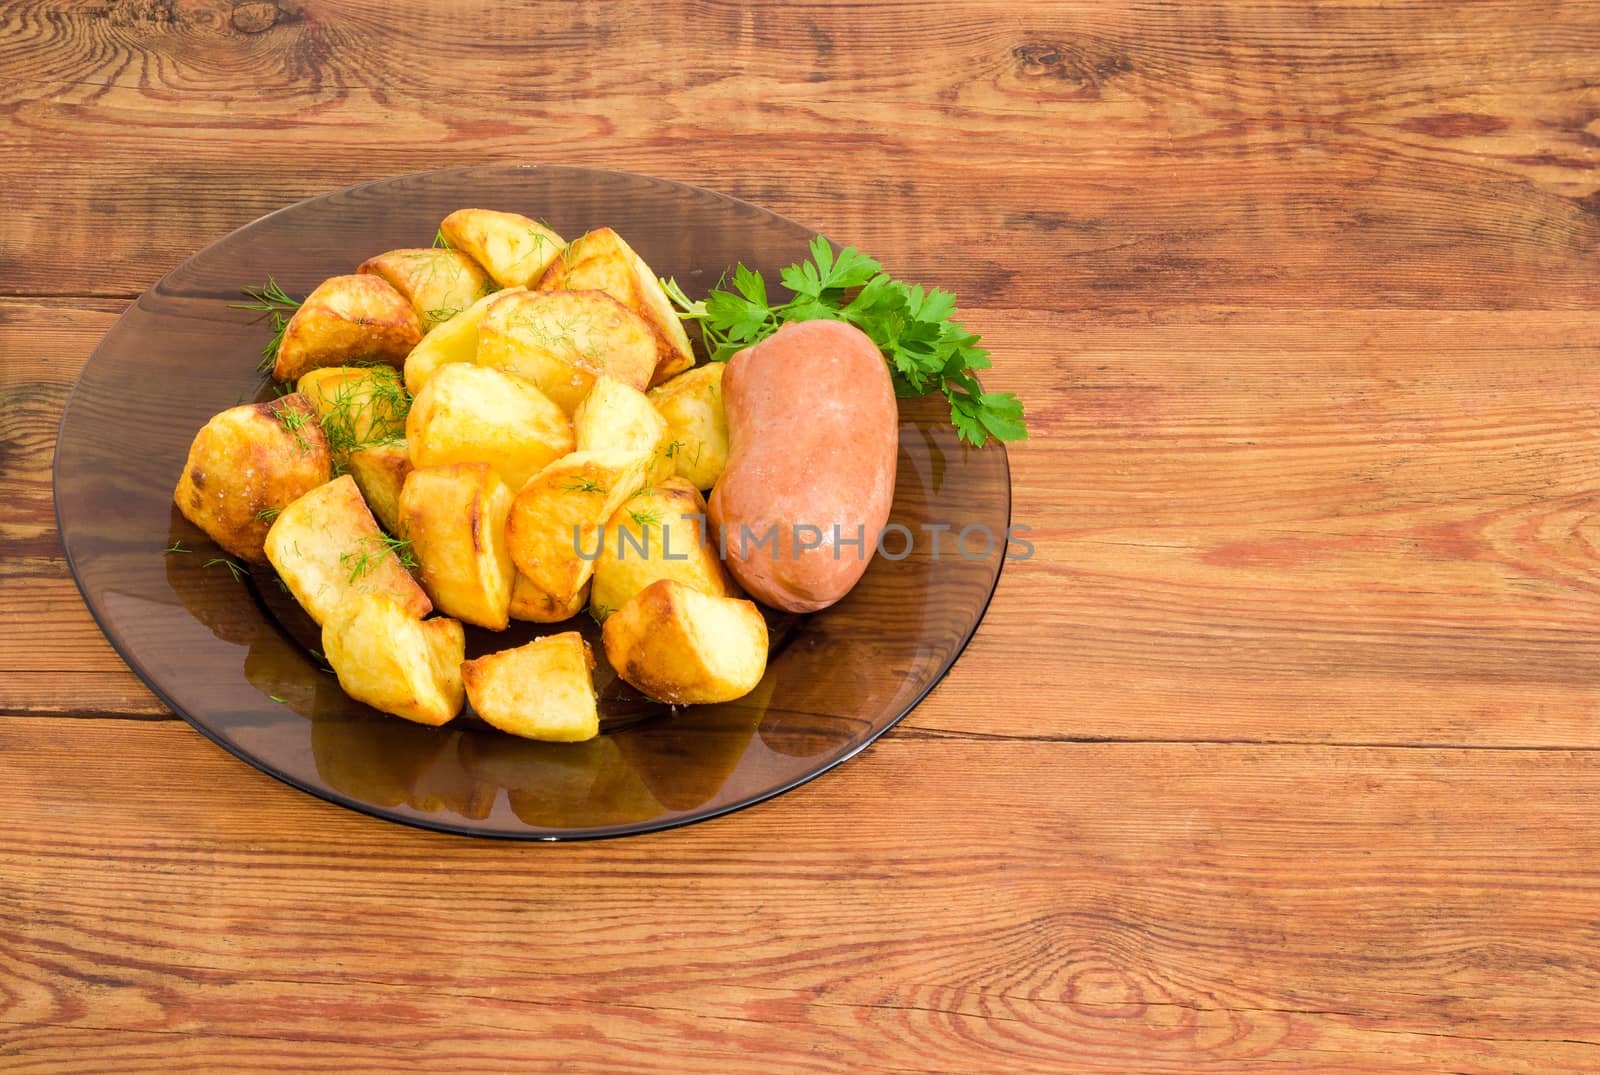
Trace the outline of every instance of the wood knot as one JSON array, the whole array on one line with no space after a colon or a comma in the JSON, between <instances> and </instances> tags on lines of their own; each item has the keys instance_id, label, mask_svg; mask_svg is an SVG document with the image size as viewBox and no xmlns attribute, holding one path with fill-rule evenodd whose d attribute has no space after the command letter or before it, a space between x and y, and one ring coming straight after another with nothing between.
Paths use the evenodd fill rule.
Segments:
<instances>
[{"instance_id":1,"label":"wood knot","mask_svg":"<svg viewBox=\"0 0 1600 1075\"><path fill-rule=\"evenodd\" d=\"M1099 52L1049 42L1034 42L1017 46L1011 50L1018 72L1024 78L1050 78L1074 82L1082 86L1098 86L1117 75L1133 70L1133 65L1128 56L1119 52Z\"/></svg>"},{"instance_id":2,"label":"wood knot","mask_svg":"<svg viewBox=\"0 0 1600 1075\"><path fill-rule=\"evenodd\" d=\"M1027 44L1013 48L1013 55L1019 62L1019 71L1024 75L1036 77L1052 73L1061 63L1061 52L1056 46L1045 44Z\"/></svg>"},{"instance_id":3,"label":"wood knot","mask_svg":"<svg viewBox=\"0 0 1600 1075\"><path fill-rule=\"evenodd\" d=\"M266 0L246 0L236 4L231 13L231 24L239 33L256 34L268 30L278 22L283 13L276 3Z\"/></svg>"}]
</instances>

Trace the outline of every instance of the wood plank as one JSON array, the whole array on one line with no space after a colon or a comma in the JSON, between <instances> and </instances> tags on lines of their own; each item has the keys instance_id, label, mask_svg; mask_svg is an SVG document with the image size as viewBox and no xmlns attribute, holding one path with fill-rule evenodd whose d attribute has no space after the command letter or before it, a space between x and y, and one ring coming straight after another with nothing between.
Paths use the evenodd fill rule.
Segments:
<instances>
[{"instance_id":1,"label":"wood plank","mask_svg":"<svg viewBox=\"0 0 1600 1075\"><path fill-rule=\"evenodd\" d=\"M103 669L76 667L66 670L44 669L5 669L0 681L0 716L31 716L41 714L91 718L180 719L149 691L107 645Z\"/></svg>"},{"instance_id":2,"label":"wood plank","mask_svg":"<svg viewBox=\"0 0 1600 1075\"><path fill-rule=\"evenodd\" d=\"M953 734L1098 739L1598 746L1600 574L1587 507L1599 493L1591 463L1600 447L1600 330L1586 313L1288 312L1195 308L1160 313L1062 315L976 308L968 317L997 350L994 386L1017 390L1029 403L1038 433L1013 451L1014 522L1031 527L1034 558L1008 564L987 621L954 673L912 717L910 726ZM18 555L0 557L0 668L38 676L42 713L62 712L59 673L76 668L102 675L92 709L149 715L156 702L123 670L71 588L49 515L49 446L58 411L5 407L26 450L2 478L19 508L0 533ZM0 347L26 337L35 356L11 368L0 392L55 401L107 313L7 303ZM53 640L48 650L30 644L42 628Z\"/></svg>"},{"instance_id":3,"label":"wood plank","mask_svg":"<svg viewBox=\"0 0 1600 1075\"><path fill-rule=\"evenodd\" d=\"M35 0L9 5L0 27L12 79L0 99L0 134L28 151L0 162L0 182L31 187L35 168L59 176L16 216L0 270L9 294L135 294L188 252L272 208L362 179L492 158L595 164L702 182L771 207L877 253L903 274L956 289L969 303L1054 309L1205 302L1369 306L1582 308L1594 304L1600 241L1600 147L1593 128L1600 101L1600 32L1583 11L1556 5L1532 19L1508 19L1509 4L1476 5L1467 13L1422 4L1349 6L1056 4L1045 10L947 0L919 8L917 63L902 61L907 17L897 5L818 4L764 8L758 20L739 4L691 4L670 27L644 2L418 8L403 42L389 42L387 6L367 0L313 0L295 9L255 3L246 17L216 0L54 6Z\"/></svg>"},{"instance_id":4,"label":"wood plank","mask_svg":"<svg viewBox=\"0 0 1600 1075\"><path fill-rule=\"evenodd\" d=\"M1600 1015L1593 959L1600 891L1592 817L1600 756L1556 752L1149 746L883 740L839 771L778 800L708 824L627 841L552 847L486 843L401 829L322 804L237 763L182 725L42 719L0 722L0 810L12 821L0 841L7 1062L73 1063L115 1047L121 1069L303 1062L305 1042L327 1046L328 1056L444 1071L502 1067L530 1054L571 1071L657 1070L689 1064L754 1071L1038 1071L1071 1055L1075 1071L1436 1071L1445 1055L1461 1070L1590 1071L1600 1062Z\"/></svg>"}]
</instances>

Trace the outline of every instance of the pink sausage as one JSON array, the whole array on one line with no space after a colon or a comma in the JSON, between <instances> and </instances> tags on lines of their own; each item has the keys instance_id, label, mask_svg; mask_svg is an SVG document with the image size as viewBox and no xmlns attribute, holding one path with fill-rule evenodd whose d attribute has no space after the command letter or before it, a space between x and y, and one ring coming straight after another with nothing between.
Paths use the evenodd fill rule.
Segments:
<instances>
[{"instance_id":1,"label":"pink sausage","mask_svg":"<svg viewBox=\"0 0 1600 1075\"><path fill-rule=\"evenodd\" d=\"M898 441L896 402L883 354L861 330L838 321L789 322L767 339L732 356L721 383L729 431L729 461L709 500L710 519L725 542L727 567L754 599L795 612L815 611L837 602L856 584L868 566L893 501Z\"/></svg>"}]
</instances>

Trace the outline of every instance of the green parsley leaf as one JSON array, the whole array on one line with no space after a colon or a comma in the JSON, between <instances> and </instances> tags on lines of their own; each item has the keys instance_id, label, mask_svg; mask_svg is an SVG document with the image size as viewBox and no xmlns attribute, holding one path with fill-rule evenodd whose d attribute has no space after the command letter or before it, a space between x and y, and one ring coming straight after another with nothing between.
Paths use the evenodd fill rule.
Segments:
<instances>
[{"instance_id":1,"label":"green parsley leaf","mask_svg":"<svg viewBox=\"0 0 1600 1075\"><path fill-rule=\"evenodd\" d=\"M896 396L907 399L941 391L949 403L951 419L961 438L979 447L991 438L1007 442L1027 437L1023 406L1012 393L986 393L972 371L991 368L990 353L979 345L981 340L956 319L956 297L943 289L904 284L884 273L879 262L849 246L837 252L820 236L810 243L810 259L781 270L781 281L794 297L774 306L762 276L741 264L735 267L731 292L718 284L703 301L691 300L673 279L661 282L682 320L698 322L708 359L724 362L738 351L765 338L787 322L826 319L842 320L857 327L879 347L888 363Z\"/></svg>"}]
</instances>

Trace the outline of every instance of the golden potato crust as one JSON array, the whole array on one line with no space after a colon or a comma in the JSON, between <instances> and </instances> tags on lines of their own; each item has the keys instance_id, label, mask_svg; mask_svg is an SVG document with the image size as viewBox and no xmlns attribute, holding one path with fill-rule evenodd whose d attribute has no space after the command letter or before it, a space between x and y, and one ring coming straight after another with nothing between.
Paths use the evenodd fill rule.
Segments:
<instances>
[{"instance_id":1,"label":"golden potato crust","mask_svg":"<svg viewBox=\"0 0 1600 1075\"><path fill-rule=\"evenodd\" d=\"M650 697L670 704L701 704L732 701L752 691L765 674L768 640L764 618L752 601L707 595L672 579L662 579L645 588L607 619L601 632L606 656L621 678Z\"/></svg>"},{"instance_id":2,"label":"golden potato crust","mask_svg":"<svg viewBox=\"0 0 1600 1075\"><path fill-rule=\"evenodd\" d=\"M477 364L523 376L571 416L590 391L596 378L604 373L641 391L649 384L656 359L656 347L651 326L608 294L598 291L521 291L498 297L489 307L479 328Z\"/></svg>"},{"instance_id":3,"label":"golden potato crust","mask_svg":"<svg viewBox=\"0 0 1600 1075\"><path fill-rule=\"evenodd\" d=\"M687 334L656 274L616 231L604 226L572 241L550 265L537 285L539 290L598 290L608 294L641 317L651 327L658 353L648 384L657 384L691 367L694 360Z\"/></svg>"},{"instance_id":4,"label":"golden potato crust","mask_svg":"<svg viewBox=\"0 0 1600 1075\"><path fill-rule=\"evenodd\" d=\"M537 388L516 375L474 365L453 364L440 368L414 400L406 425L406 438L414 467L439 466L460 462L490 463L513 491L520 488L536 471L571 451L574 443L571 424L564 411L543 395Z\"/></svg>"},{"instance_id":5,"label":"golden potato crust","mask_svg":"<svg viewBox=\"0 0 1600 1075\"><path fill-rule=\"evenodd\" d=\"M625 502L605 526L603 544L595 562L591 602L593 618L602 622L640 591L661 578L670 578L699 591L719 597L733 596L736 590L718 554L716 544L708 529L706 503L699 490L682 478L672 477L658 483Z\"/></svg>"},{"instance_id":6,"label":"golden potato crust","mask_svg":"<svg viewBox=\"0 0 1600 1075\"><path fill-rule=\"evenodd\" d=\"M422 336L422 325L406 298L379 276L354 274L329 278L315 288L287 323L275 360L273 376L280 381L295 381L311 369L327 366L347 366L359 361L381 361L398 368Z\"/></svg>"},{"instance_id":7,"label":"golden potato crust","mask_svg":"<svg viewBox=\"0 0 1600 1075\"><path fill-rule=\"evenodd\" d=\"M722 397L722 381L725 363L713 362L690 370L650 390L647 396L668 424L668 444L665 450L674 463L675 473L702 490L711 490L725 468L730 454L728 423Z\"/></svg>"},{"instance_id":8,"label":"golden potato crust","mask_svg":"<svg viewBox=\"0 0 1600 1075\"><path fill-rule=\"evenodd\" d=\"M431 611L430 600L400 560L393 545L381 533L352 476L347 473L297 499L277 516L264 542L266 555L300 605L320 624L325 624L347 601L364 594L385 594L417 619Z\"/></svg>"},{"instance_id":9,"label":"golden potato crust","mask_svg":"<svg viewBox=\"0 0 1600 1075\"><path fill-rule=\"evenodd\" d=\"M404 367L404 379L407 390L414 395L418 394L441 366L474 362L477 355L480 325L490 304L505 294L522 292L524 288L513 288L482 297L461 314L436 327L407 356Z\"/></svg>"},{"instance_id":10,"label":"golden potato crust","mask_svg":"<svg viewBox=\"0 0 1600 1075\"><path fill-rule=\"evenodd\" d=\"M386 594L357 594L341 605L322 627L322 649L343 690L353 698L382 711L419 723L438 726L449 721L459 712L465 699L460 670L465 650L463 626L452 619L437 617L423 622Z\"/></svg>"},{"instance_id":11,"label":"golden potato crust","mask_svg":"<svg viewBox=\"0 0 1600 1075\"><path fill-rule=\"evenodd\" d=\"M653 482L667 478L675 473L674 459L668 455L669 431L667 424L644 393L609 376L601 376L596 379L590 391L573 415L573 428L576 450L618 450L649 453L653 458L647 479Z\"/></svg>"},{"instance_id":12,"label":"golden potato crust","mask_svg":"<svg viewBox=\"0 0 1600 1075\"><path fill-rule=\"evenodd\" d=\"M588 605L591 587L590 581L586 581L570 599L564 602L558 602L550 595L544 592L527 576L520 571L515 571L509 612L509 618L526 622L545 623L555 623L564 621L579 613Z\"/></svg>"},{"instance_id":13,"label":"golden potato crust","mask_svg":"<svg viewBox=\"0 0 1600 1075\"><path fill-rule=\"evenodd\" d=\"M552 261L558 257L566 244L560 236L546 225L518 213L472 208L456 210L445 218L439 229L449 244L475 259L502 288L525 287L541 276Z\"/></svg>"},{"instance_id":14,"label":"golden potato crust","mask_svg":"<svg viewBox=\"0 0 1600 1075\"><path fill-rule=\"evenodd\" d=\"M406 441L402 439L371 446L352 453L346 463L346 472L353 477L367 506L381 526L391 534L397 534L399 526L399 499L406 479L412 468Z\"/></svg>"},{"instance_id":15,"label":"golden potato crust","mask_svg":"<svg viewBox=\"0 0 1600 1075\"><path fill-rule=\"evenodd\" d=\"M419 565L419 580L438 610L465 622L496 631L507 628L514 570L506 544L506 523L514 494L487 463L462 463L415 469L409 474L399 500L399 536L411 543L411 550Z\"/></svg>"},{"instance_id":16,"label":"golden potato crust","mask_svg":"<svg viewBox=\"0 0 1600 1075\"><path fill-rule=\"evenodd\" d=\"M332 472L329 449L308 401L296 392L271 401L234 407L217 414L196 434L174 492L174 502L184 516L203 530L227 552L251 563L267 563L264 543L274 515L311 490L329 481Z\"/></svg>"},{"instance_id":17,"label":"golden potato crust","mask_svg":"<svg viewBox=\"0 0 1600 1075\"><path fill-rule=\"evenodd\" d=\"M591 648L578 632L570 631L533 640L522 646L462 663L461 672L468 698L477 714L486 722L503 731L526 738L562 742L576 742L594 738L599 729L592 670L595 663Z\"/></svg>"},{"instance_id":18,"label":"golden potato crust","mask_svg":"<svg viewBox=\"0 0 1600 1075\"><path fill-rule=\"evenodd\" d=\"M477 301L495 290L495 286L483 269L470 257L456 250L435 247L395 249L369 258L358 267L358 274L369 274L383 278L409 301L425 333L466 311Z\"/></svg>"},{"instance_id":19,"label":"golden potato crust","mask_svg":"<svg viewBox=\"0 0 1600 1075\"><path fill-rule=\"evenodd\" d=\"M594 560L586 554L594 549L601 527L629 497L641 488L650 458L642 453L574 452L548 465L525 484L515 498L507 528L507 540L514 563L539 591L547 595L554 606L566 606L592 576Z\"/></svg>"}]
</instances>

